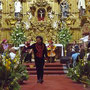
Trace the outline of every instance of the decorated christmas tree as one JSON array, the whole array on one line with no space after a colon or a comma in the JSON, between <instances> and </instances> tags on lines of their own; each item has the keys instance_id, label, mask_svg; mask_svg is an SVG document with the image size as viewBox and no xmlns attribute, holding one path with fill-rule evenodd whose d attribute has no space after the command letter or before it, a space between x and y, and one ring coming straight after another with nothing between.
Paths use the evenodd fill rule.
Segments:
<instances>
[{"instance_id":1,"label":"decorated christmas tree","mask_svg":"<svg viewBox=\"0 0 90 90\"><path fill-rule=\"evenodd\" d=\"M23 28L19 27L15 27L17 28L14 28L11 34L11 40L14 45L14 46L18 47L19 45L24 43L26 40L25 32Z\"/></svg>"}]
</instances>

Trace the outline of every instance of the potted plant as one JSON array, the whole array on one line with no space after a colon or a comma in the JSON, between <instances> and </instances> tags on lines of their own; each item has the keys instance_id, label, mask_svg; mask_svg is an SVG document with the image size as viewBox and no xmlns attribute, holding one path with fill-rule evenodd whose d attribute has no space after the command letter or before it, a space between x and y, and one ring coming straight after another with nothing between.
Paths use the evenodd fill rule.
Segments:
<instances>
[{"instance_id":1,"label":"potted plant","mask_svg":"<svg viewBox=\"0 0 90 90\"><path fill-rule=\"evenodd\" d=\"M59 43L61 43L63 45L64 49L64 57L61 58L63 58L63 62L64 60L66 57L65 58L66 54L66 47L69 43L72 37L72 34L68 28L62 28L64 29L60 29L58 33L58 37ZM61 61L62 61L62 60L61 59ZM65 60L65 62L66 62L66 61Z\"/></svg>"}]
</instances>

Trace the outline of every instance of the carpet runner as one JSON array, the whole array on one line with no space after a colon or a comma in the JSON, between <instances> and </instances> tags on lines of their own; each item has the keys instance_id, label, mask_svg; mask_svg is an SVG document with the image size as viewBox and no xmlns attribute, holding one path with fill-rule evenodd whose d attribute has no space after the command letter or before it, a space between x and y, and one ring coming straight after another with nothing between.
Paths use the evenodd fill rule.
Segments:
<instances>
[{"instance_id":1,"label":"carpet runner","mask_svg":"<svg viewBox=\"0 0 90 90\"><path fill-rule=\"evenodd\" d=\"M83 85L77 83L72 81L71 79L67 77L65 73L66 73L67 69L66 70L66 66L65 64L61 64L58 62L54 63L46 63L44 69L44 75L45 73L44 78L44 83L42 84L37 83L36 68L35 70L34 63L28 63L24 64L27 66L27 69L30 75L29 80L24 82L25 83L21 85L21 89L19 90L86 90L83 86Z\"/></svg>"},{"instance_id":2,"label":"carpet runner","mask_svg":"<svg viewBox=\"0 0 90 90\"><path fill-rule=\"evenodd\" d=\"M54 62L56 63L45 63L44 72L45 75L56 75L59 74L57 75L66 74L67 73L67 69L65 64L61 64L58 62ZM36 75L36 68L34 64L35 63L27 63L24 65L26 65L29 75Z\"/></svg>"},{"instance_id":3,"label":"carpet runner","mask_svg":"<svg viewBox=\"0 0 90 90\"><path fill-rule=\"evenodd\" d=\"M90 89L85 89L82 84L76 83L74 82L70 79L64 74L65 75L44 75L44 83L42 84L37 83L37 79L36 75L34 75L30 76L29 80L24 82L24 83L25 84L21 85L21 89L19 90L90 90Z\"/></svg>"}]
</instances>

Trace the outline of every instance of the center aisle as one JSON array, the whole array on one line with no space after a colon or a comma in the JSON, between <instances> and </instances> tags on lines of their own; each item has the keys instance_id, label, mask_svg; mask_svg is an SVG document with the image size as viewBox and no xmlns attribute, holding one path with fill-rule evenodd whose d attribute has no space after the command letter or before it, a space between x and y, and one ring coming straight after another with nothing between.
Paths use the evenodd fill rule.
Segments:
<instances>
[{"instance_id":1,"label":"center aisle","mask_svg":"<svg viewBox=\"0 0 90 90\"><path fill-rule=\"evenodd\" d=\"M45 75L44 78L44 83L42 84L37 83L37 80L36 75L34 76L30 76L29 80L23 83L25 84L21 85L21 90L85 90L83 86L84 85L78 84L74 82L65 75Z\"/></svg>"}]
</instances>

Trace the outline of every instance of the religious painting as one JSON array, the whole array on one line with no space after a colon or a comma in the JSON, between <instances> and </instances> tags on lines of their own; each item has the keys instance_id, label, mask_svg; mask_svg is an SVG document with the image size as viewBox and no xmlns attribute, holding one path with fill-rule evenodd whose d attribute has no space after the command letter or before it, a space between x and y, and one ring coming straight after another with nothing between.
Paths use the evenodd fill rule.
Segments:
<instances>
[{"instance_id":1,"label":"religious painting","mask_svg":"<svg viewBox=\"0 0 90 90\"><path fill-rule=\"evenodd\" d=\"M44 21L45 17L45 9L44 8L40 8L37 13L38 17L38 21Z\"/></svg>"}]
</instances>

